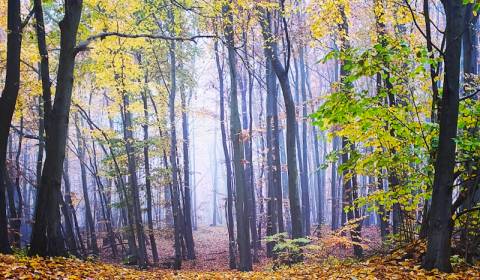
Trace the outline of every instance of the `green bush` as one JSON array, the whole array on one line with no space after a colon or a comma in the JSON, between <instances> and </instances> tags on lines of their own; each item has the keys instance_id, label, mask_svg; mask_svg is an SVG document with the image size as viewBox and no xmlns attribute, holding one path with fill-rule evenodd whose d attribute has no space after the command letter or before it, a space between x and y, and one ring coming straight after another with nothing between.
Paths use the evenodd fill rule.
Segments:
<instances>
[{"instance_id":1,"label":"green bush","mask_svg":"<svg viewBox=\"0 0 480 280\"><path fill-rule=\"evenodd\" d=\"M309 239L305 238L290 239L287 233L279 233L271 236L268 236L265 238L266 242L270 242L274 243L273 251L274 255L274 269L282 266L289 266L303 261L305 256L304 255L304 247L311 242Z\"/></svg>"}]
</instances>

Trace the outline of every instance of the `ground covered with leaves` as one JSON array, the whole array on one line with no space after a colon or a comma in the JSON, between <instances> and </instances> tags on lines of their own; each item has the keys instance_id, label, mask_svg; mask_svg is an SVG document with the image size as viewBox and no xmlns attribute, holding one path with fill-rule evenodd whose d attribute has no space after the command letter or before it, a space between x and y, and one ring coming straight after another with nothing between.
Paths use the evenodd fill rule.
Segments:
<instances>
[{"instance_id":1,"label":"ground covered with leaves","mask_svg":"<svg viewBox=\"0 0 480 280\"><path fill-rule=\"evenodd\" d=\"M268 265L262 270L246 273L231 271L218 271L214 272L183 270L178 272L170 270L161 269L139 270L133 268L101 262L85 261L69 258L52 258L46 259L37 257L31 258L23 256L14 256L0 255L0 279L260 279L264 280L269 279L480 279L480 267L474 267L459 263L454 265L455 272L450 274L441 273L437 271L426 271L421 269L417 261L405 257L411 256L410 252L403 250L399 250L387 256L376 256L363 261L356 261L345 259L330 258L314 263L303 264L272 270Z\"/></svg>"},{"instance_id":2,"label":"ground covered with leaves","mask_svg":"<svg viewBox=\"0 0 480 280\"><path fill-rule=\"evenodd\" d=\"M350 238L341 231L334 233L323 227L319 234L321 238L310 237L312 246L304 247L305 259L303 263L289 267L284 267L274 270L274 262L266 258L264 249L259 251L259 262L254 265L254 271L249 273L243 273L228 269L228 253L223 244L228 243L226 229L222 227L207 227L198 229L195 236L197 256L197 260L183 261L182 270L177 272L169 269L151 268L147 270L139 270L132 266L118 265L122 261L113 259L108 255L108 250L102 250L102 256L99 260L84 261L72 258L30 258L23 255L0 255L0 279L259 279L263 280L278 279L476 279L480 279L480 266L468 266L459 258L454 261L454 273L446 274L435 271L425 271L420 268L420 260L425 248L425 244L418 242L392 250L383 248L379 240L378 231L372 228L365 228L362 232L366 252L371 256L359 262L348 257L352 255ZM170 261L169 257L173 254L171 238L169 234L158 235L159 245L158 251L162 252L160 263Z\"/></svg>"}]
</instances>

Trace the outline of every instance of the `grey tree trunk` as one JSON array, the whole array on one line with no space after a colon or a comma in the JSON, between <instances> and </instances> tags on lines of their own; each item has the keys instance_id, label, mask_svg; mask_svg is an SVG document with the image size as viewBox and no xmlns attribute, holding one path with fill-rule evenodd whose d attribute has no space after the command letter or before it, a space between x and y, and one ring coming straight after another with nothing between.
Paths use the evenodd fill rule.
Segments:
<instances>
[{"instance_id":1,"label":"grey tree trunk","mask_svg":"<svg viewBox=\"0 0 480 280\"><path fill-rule=\"evenodd\" d=\"M193 234L192 223L192 207L191 195L192 191L190 186L189 143L189 127L187 111L187 107L186 94L184 89L182 89L181 92L182 119L183 151L183 155L184 187L184 208L185 230L185 238L187 253L187 259L192 260L196 258L195 254Z\"/></svg>"},{"instance_id":2,"label":"grey tree trunk","mask_svg":"<svg viewBox=\"0 0 480 280\"><path fill-rule=\"evenodd\" d=\"M224 154L226 170L227 198L226 208L227 216L227 226L229 238L229 265L230 269L236 269L236 253L234 229L233 208L233 183L232 181L233 175L230 156L228 148L226 124L225 109L225 98L223 74L223 68L220 62L220 56L218 46L218 41L215 41L214 45L216 66L217 68L219 80L220 112L220 126L221 130L222 146Z\"/></svg>"},{"instance_id":3,"label":"grey tree trunk","mask_svg":"<svg viewBox=\"0 0 480 280\"><path fill-rule=\"evenodd\" d=\"M81 124L78 117L78 114L75 114L74 120L75 124L77 143L77 149L81 175L81 181L83 193L85 208L85 213L86 223L91 243L91 250L94 255L99 255L99 249L98 249L96 233L95 228L95 224L91 209L90 202L89 194L86 168L85 147L85 142L82 136L80 129Z\"/></svg>"},{"instance_id":4,"label":"grey tree trunk","mask_svg":"<svg viewBox=\"0 0 480 280\"><path fill-rule=\"evenodd\" d=\"M241 133L241 127L238 102L237 85L237 74L235 52L233 20L233 13L230 6L232 1L223 5L222 12L226 22L224 25L224 35L226 39L230 78L230 137L232 142L233 154L233 160L236 196L235 202L237 226L237 240L239 252L239 269L242 271L252 271L252 259L250 249L250 232L248 216L249 214L247 189L245 182L245 171L243 165L244 159L244 150L243 141Z\"/></svg>"},{"instance_id":5,"label":"grey tree trunk","mask_svg":"<svg viewBox=\"0 0 480 280\"><path fill-rule=\"evenodd\" d=\"M308 144L307 133L308 133L307 126L307 121L308 115L307 110L307 106L306 79L305 55L304 51L304 47L301 47L299 53L299 61L300 83L300 88L302 99L302 105L301 103L302 111L302 158L303 174L301 175L302 187L302 206L303 218L305 226L305 235L310 235L311 228L310 213L310 199L308 179L309 168L308 167L308 149L307 142Z\"/></svg>"},{"instance_id":6,"label":"grey tree trunk","mask_svg":"<svg viewBox=\"0 0 480 280\"><path fill-rule=\"evenodd\" d=\"M144 113L145 122L143 126L143 135L144 145L143 150L144 160L145 178L145 182L147 205L147 212L148 232L151 248L153 260L156 265L159 261L159 260L156 242L154 234L153 220L152 211L152 204L151 177L150 168L149 145L149 122L148 105L147 98L148 84L147 77L146 75L145 80L146 87L142 93L142 97Z\"/></svg>"},{"instance_id":7,"label":"grey tree trunk","mask_svg":"<svg viewBox=\"0 0 480 280\"><path fill-rule=\"evenodd\" d=\"M81 235L74 207L72 202L71 195L71 185L69 177L69 171L68 156L67 154L64 163L63 175L64 185L64 195L62 207L66 209L62 209L64 216L66 226L67 238L67 244L70 248L69 247L70 252L74 255L80 255L77 249L80 249L83 255L87 254L85 248ZM69 232L71 227L73 240L69 240L71 237ZM77 248L76 243L76 239L78 242L79 248ZM75 227L75 231L73 230L73 226Z\"/></svg>"},{"instance_id":8,"label":"grey tree trunk","mask_svg":"<svg viewBox=\"0 0 480 280\"><path fill-rule=\"evenodd\" d=\"M58 195L60 196L61 210L63 214L65 223L64 227L65 235L65 241L67 245L69 253L78 257L80 256L77 246L73 227L72 218L73 216L70 210L69 206L62 196L61 191ZM65 194L67 190L70 192L70 182L65 177L65 172L63 173L65 185Z\"/></svg>"},{"instance_id":9,"label":"grey tree trunk","mask_svg":"<svg viewBox=\"0 0 480 280\"><path fill-rule=\"evenodd\" d=\"M266 235L271 236L278 233L278 219L277 217L278 205L276 201L277 197L277 192L281 192L281 186L277 180L276 175L278 172L274 163L274 150L279 148L274 146L273 140L274 132L273 107L278 105L274 101L274 95L276 95L275 85L276 86L275 74L273 71L270 57L266 56L266 72L265 74L267 99L266 102L266 132L267 154L267 198L268 196L267 205L267 220ZM266 244L267 252L267 257L273 257L273 248L275 244L270 242Z\"/></svg>"},{"instance_id":10,"label":"grey tree trunk","mask_svg":"<svg viewBox=\"0 0 480 280\"><path fill-rule=\"evenodd\" d=\"M286 143L288 171L288 190L290 205L290 213L292 228L292 238L298 238L303 236L302 215L298 190L298 178L296 152L296 138L295 140L296 122L295 105L293 99L289 82L288 74L289 68L289 59L287 59L287 65L284 67L280 61L278 54L278 46L271 30L271 15L269 11L262 9L262 15L261 22L262 32L264 39L264 48L266 52L272 59L272 66L282 89L283 96L286 110L287 120ZM290 49L289 42L287 48Z\"/></svg>"},{"instance_id":11,"label":"grey tree trunk","mask_svg":"<svg viewBox=\"0 0 480 280\"><path fill-rule=\"evenodd\" d=\"M170 44L169 56L170 58L170 74L171 82L168 105L169 109L170 133L170 159L172 175L172 181L170 193L171 199L173 217L174 227L174 242L175 254L174 269L180 269L182 262L182 254L181 250L182 242L182 226L184 222L181 211L179 187L178 169L177 160L177 151L176 147L177 143L175 119L175 102L177 85L176 87L176 56L175 54L176 44L174 40ZM173 11L169 10L169 16L171 21L170 24L174 26L174 20Z\"/></svg>"},{"instance_id":12,"label":"grey tree trunk","mask_svg":"<svg viewBox=\"0 0 480 280\"><path fill-rule=\"evenodd\" d=\"M137 173L137 165L134 147L133 146L135 140L133 136L133 129L132 114L129 109L130 105L129 96L127 92L122 92L122 97L123 103L122 110L123 130L125 145L127 156L127 164L129 177L130 191L129 195L132 199L133 217L138 245L136 258L140 267L146 267L148 260L146 253L145 233L143 227L139 189ZM123 79L123 72L122 77Z\"/></svg>"}]
</instances>

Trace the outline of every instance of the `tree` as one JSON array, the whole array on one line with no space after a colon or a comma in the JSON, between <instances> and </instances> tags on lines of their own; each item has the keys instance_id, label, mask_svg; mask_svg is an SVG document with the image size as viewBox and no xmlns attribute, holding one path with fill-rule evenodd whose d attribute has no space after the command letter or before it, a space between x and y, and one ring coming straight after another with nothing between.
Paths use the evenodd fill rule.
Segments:
<instances>
[{"instance_id":1,"label":"tree","mask_svg":"<svg viewBox=\"0 0 480 280\"><path fill-rule=\"evenodd\" d=\"M234 230L233 207L233 184L232 180L233 176L230 155L228 148L225 111L225 95L222 63L220 61L220 57L218 45L218 41L214 42L215 59L219 83L219 100L221 139L222 137L222 146L224 154L226 170L226 180L227 198L226 205L227 225L229 238L229 242L228 246L229 250L229 265L230 269L236 269L236 255Z\"/></svg>"},{"instance_id":2,"label":"tree","mask_svg":"<svg viewBox=\"0 0 480 280\"><path fill-rule=\"evenodd\" d=\"M239 269L242 271L248 271L252 270L252 261L250 249L250 240L248 216L249 211L247 199L247 191L245 182L244 165L243 167L244 157L243 141L241 133L241 127L238 102L237 85L237 74L235 52L234 30L233 26L234 22L232 8L232 1L223 4L222 11L224 22L223 32L226 40L230 78L230 136L233 149L233 160L235 184L236 196L235 204L237 225L237 239L239 250L239 258L240 256Z\"/></svg>"},{"instance_id":3,"label":"tree","mask_svg":"<svg viewBox=\"0 0 480 280\"><path fill-rule=\"evenodd\" d=\"M427 243L427 249L425 257L423 261L423 267L427 269L437 268L442 271L448 272L452 271L450 260L451 250L451 238L453 226L451 205L452 205L452 194L454 181L455 155L456 146L455 139L457 135L457 127L459 107L460 69L461 47L461 40L465 27L466 6L460 1L448 0L442 1L446 16L446 26L445 37L446 45L444 59L445 61L444 86L439 113L439 129L438 150L435 163L435 172L433 184L432 200L428 218Z\"/></svg>"},{"instance_id":4,"label":"tree","mask_svg":"<svg viewBox=\"0 0 480 280\"><path fill-rule=\"evenodd\" d=\"M260 7L260 22L262 30L262 34L264 39L264 48L266 53L272 60L272 68L276 75L281 87L286 110L287 120L286 143L288 171L288 189L290 205L290 209L292 228L292 234L293 238L303 237L302 216L298 191L298 184L297 180L298 176L297 168L295 130L296 132L296 119L295 106L290 87L288 75L290 59L290 44L287 26L285 18L282 18L282 20L286 35L287 47L287 58L285 68L282 64L278 55L278 44L274 38L271 27L272 17L271 12L264 7ZM281 1L283 9L283 1Z\"/></svg>"},{"instance_id":5,"label":"tree","mask_svg":"<svg viewBox=\"0 0 480 280\"><path fill-rule=\"evenodd\" d=\"M46 157L42 173L42 178L37 195L35 210L35 220L31 240L30 255L54 256L59 256L66 255L65 249L61 234L59 230L60 223L59 204L59 195L65 150L72 93L76 50L76 38L82 10L83 0L66 0L64 6L64 18L59 22L60 30L60 55L57 76L57 80L56 93L52 110L48 115L46 130Z\"/></svg>"},{"instance_id":6,"label":"tree","mask_svg":"<svg viewBox=\"0 0 480 280\"><path fill-rule=\"evenodd\" d=\"M144 145L143 151L144 159L145 178L145 182L147 205L148 233L149 237L153 260L155 264L159 262L159 260L156 242L154 234L153 218L152 211L152 195L151 176L150 167L149 144L149 124L148 101L147 97L148 85L148 75L145 75L145 88L142 92L142 98L144 113L143 135Z\"/></svg>"},{"instance_id":7,"label":"tree","mask_svg":"<svg viewBox=\"0 0 480 280\"><path fill-rule=\"evenodd\" d=\"M98 255L99 251L96 234L95 224L90 203L86 166L85 147L85 141L82 136L81 129L81 124L78 117L78 113L75 116L75 124L77 143L77 155L80 162L81 177L81 181L82 187L85 206L85 214L90 243L91 248L93 255Z\"/></svg>"},{"instance_id":8,"label":"tree","mask_svg":"<svg viewBox=\"0 0 480 280\"><path fill-rule=\"evenodd\" d=\"M20 85L20 58L22 38L22 26L20 14L20 0L8 0L8 6L7 27L9 31L7 38L7 59L5 85L0 100L0 253L11 253L7 229L8 225L6 210L6 196L7 172L6 167L7 147L11 122L14 112Z\"/></svg>"}]
</instances>

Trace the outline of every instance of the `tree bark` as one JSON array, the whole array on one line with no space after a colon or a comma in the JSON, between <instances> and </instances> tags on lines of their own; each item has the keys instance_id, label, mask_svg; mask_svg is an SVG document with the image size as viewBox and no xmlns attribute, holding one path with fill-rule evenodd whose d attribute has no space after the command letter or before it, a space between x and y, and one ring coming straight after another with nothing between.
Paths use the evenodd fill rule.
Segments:
<instances>
[{"instance_id":1,"label":"tree bark","mask_svg":"<svg viewBox=\"0 0 480 280\"><path fill-rule=\"evenodd\" d=\"M60 53L55 100L52 111L48 113L49 117L46 121L48 124L46 128L46 158L42 173L41 185L37 193L35 217L35 223L33 229L29 254L31 255L54 256L61 256L66 255L63 239L58 230L60 225L59 200L59 196L66 142L68 131L68 121L70 109L74 74L76 36L81 15L83 0L66 0L64 5L65 9L65 13L64 17L60 23Z\"/></svg>"},{"instance_id":2,"label":"tree bark","mask_svg":"<svg viewBox=\"0 0 480 280\"><path fill-rule=\"evenodd\" d=\"M237 75L234 40L233 13L230 6L233 2L231 1L223 5L222 12L224 19L224 35L226 40L230 77L230 134L233 150L233 160L236 196L235 202L237 226L237 240L240 260L238 268L242 271L252 271L252 259L250 249L250 236L248 216L249 214L247 189L245 184L244 155L244 151L238 103L237 84Z\"/></svg>"},{"instance_id":3,"label":"tree bark","mask_svg":"<svg viewBox=\"0 0 480 280\"><path fill-rule=\"evenodd\" d=\"M170 134L170 158L172 177L171 192L170 190L174 227L174 240L175 256L174 269L180 269L182 262L182 254L181 250L182 236L182 225L184 222L181 211L179 188L178 168L177 161L177 151L176 147L177 143L176 131L175 104L177 86L176 85L176 57L175 53L176 45L175 41L171 41L169 53L170 61L170 73L171 83L169 95L169 100L168 104L169 108ZM173 29L174 19L173 10L169 10L170 23Z\"/></svg>"},{"instance_id":4,"label":"tree bark","mask_svg":"<svg viewBox=\"0 0 480 280\"><path fill-rule=\"evenodd\" d=\"M182 130L183 140L182 144L183 148L183 155L184 187L184 208L185 230L185 237L187 253L187 259L192 260L196 258L195 254L193 234L192 225L192 208L191 195L192 191L190 185L190 178L189 155L189 125L188 120L187 107L186 94L184 88L181 91L182 121Z\"/></svg>"},{"instance_id":5,"label":"tree bark","mask_svg":"<svg viewBox=\"0 0 480 280\"><path fill-rule=\"evenodd\" d=\"M90 204L89 192L88 187L88 182L86 169L85 148L85 142L82 136L80 129L80 122L77 114L75 114L75 124L77 143L77 149L80 167L81 181L84 199L85 209L85 218L91 244L92 253L95 255L99 255L99 251L97 243L97 239L96 235L94 218L92 212Z\"/></svg>"},{"instance_id":6,"label":"tree bark","mask_svg":"<svg viewBox=\"0 0 480 280\"><path fill-rule=\"evenodd\" d=\"M427 249L425 257L423 261L423 267L427 269L437 268L441 271L448 272L452 272L452 267L450 262L451 248L451 237L453 228L452 213L450 205L452 205L452 191L454 180L455 156L456 144L454 140L457 135L457 127L459 108L459 89L461 46L461 39L465 26L465 13L466 9L461 1L451 0L442 0L446 16L446 28L445 32L446 40L445 58L444 91L441 101L439 121L440 126L439 133L438 153L436 158L431 207L429 213L427 235Z\"/></svg>"},{"instance_id":7,"label":"tree bark","mask_svg":"<svg viewBox=\"0 0 480 280\"><path fill-rule=\"evenodd\" d=\"M122 91L123 107L122 105L123 125L123 130L125 145L127 156L127 164L129 176L130 190L130 196L132 199L133 216L138 245L136 258L137 257L139 267L146 267L148 260L146 253L145 233L144 232L142 219L141 206L137 173L137 161L133 145L135 140L133 136L133 127L132 114L130 110L130 102L128 93Z\"/></svg>"},{"instance_id":8,"label":"tree bark","mask_svg":"<svg viewBox=\"0 0 480 280\"><path fill-rule=\"evenodd\" d=\"M153 260L156 265L159 261L158 252L154 232L153 220L152 211L152 193L150 168L149 145L149 119L148 106L147 95L148 87L147 74L145 77L146 83L144 91L142 93L142 97L144 113L145 122L143 126L143 141L144 139L143 147L145 178L146 197L147 203L147 214L148 232L151 248Z\"/></svg>"},{"instance_id":9,"label":"tree bark","mask_svg":"<svg viewBox=\"0 0 480 280\"><path fill-rule=\"evenodd\" d=\"M225 109L225 98L223 74L223 68L220 62L220 56L218 46L218 41L215 41L214 45L216 66L217 68L219 80L220 112L220 126L221 130L222 146L224 154L226 170L226 179L227 199L226 208L227 216L227 224L229 239L229 265L230 269L236 269L236 258L235 239L234 230L233 207L233 181L232 183L233 174L231 164L231 160L228 148L226 124Z\"/></svg>"},{"instance_id":10,"label":"tree bark","mask_svg":"<svg viewBox=\"0 0 480 280\"><path fill-rule=\"evenodd\" d=\"M6 212L6 183L7 179L6 162L7 148L10 126L15 108L16 102L18 96L20 81L20 61L22 37L21 17L20 12L20 0L8 0L7 23L7 28L9 31L7 35L7 56L5 84L0 100L0 253L12 253L9 242L8 233L8 224Z\"/></svg>"},{"instance_id":11,"label":"tree bark","mask_svg":"<svg viewBox=\"0 0 480 280\"><path fill-rule=\"evenodd\" d=\"M272 59L272 66L279 82L282 90L286 111L286 120L287 126L286 137L286 141L288 172L288 190L290 205L290 212L292 228L292 238L298 238L303 236L302 215L298 190L298 177L296 153L296 138L295 140L296 122L295 105L293 99L288 77L289 65L289 61L287 58L287 65L284 67L280 61L278 54L278 46L271 29L271 16L270 12L262 8L262 15L261 22L262 32L264 39L264 49L269 57ZM288 42L288 50L291 48Z\"/></svg>"}]
</instances>

